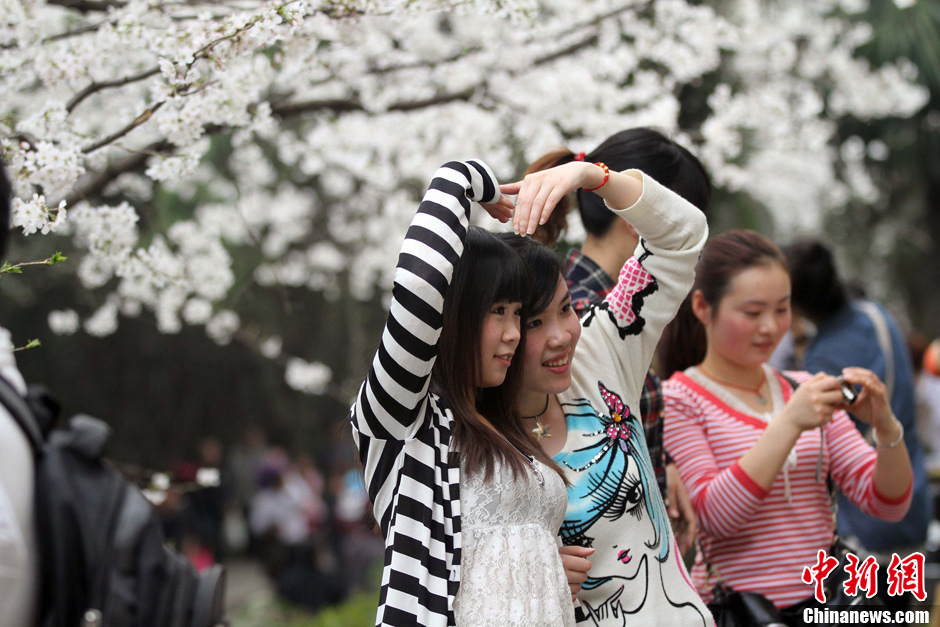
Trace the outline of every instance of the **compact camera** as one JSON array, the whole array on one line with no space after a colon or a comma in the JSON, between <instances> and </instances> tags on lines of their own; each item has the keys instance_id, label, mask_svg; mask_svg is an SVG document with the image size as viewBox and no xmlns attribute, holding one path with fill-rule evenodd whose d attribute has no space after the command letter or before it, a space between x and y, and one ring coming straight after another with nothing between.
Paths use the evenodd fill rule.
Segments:
<instances>
[{"instance_id":1,"label":"compact camera","mask_svg":"<svg viewBox=\"0 0 940 627\"><path fill-rule=\"evenodd\" d=\"M841 375L836 378L840 381L842 395L846 404L853 404L857 398L857 394L852 384L844 380Z\"/></svg>"}]
</instances>

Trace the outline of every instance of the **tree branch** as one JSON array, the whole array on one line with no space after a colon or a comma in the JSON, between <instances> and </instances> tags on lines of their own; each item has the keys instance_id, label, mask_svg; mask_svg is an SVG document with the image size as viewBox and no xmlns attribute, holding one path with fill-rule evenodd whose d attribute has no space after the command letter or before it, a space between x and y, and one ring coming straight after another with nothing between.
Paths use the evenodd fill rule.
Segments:
<instances>
[{"instance_id":1,"label":"tree branch","mask_svg":"<svg viewBox=\"0 0 940 627\"><path fill-rule=\"evenodd\" d=\"M170 152L174 147L172 143L164 139L150 145L130 156L107 167L76 187L65 198L68 207L79 201L91 199L98 194L112 181L122 174L138 170L143 167L150 156ZM317 111L330 111L341 113L367 110L358 100L336 100L315 100L303 102L281 104L272 106L272 114L282 118L295 116ZM477 88L468 88L459 92L441 94L422 100L397 102L389 106L389 111L410 111L458 101L470 101ZM86 154L119 138L145 122L163 103L157 103L128 125L119 131L83 149ZM212 124L204 128L204 135L215 135L231 127Z\"/></svg>"},{"instance_id":2,"label":"tree branch","mask_svg":"<svg viewBox=\"0 0 940 627\"><path fill-rule=\"evenodd\" d=\"M603 23L607 20L615 17L623 13L630 12L636 14L640 14L651 10L655 0L647 0L642 5L635 1L631 1L589 18L566 26L563 31L561 30L551 33L539 31L526 37L525 42L529 44L545 39L546 35L554 40L576 33L583 29L597 26Z\"/></svg>"},{"instance_id":3,"label":"tree branch","mask_svg":"<svg viewBox=\"0 0 940 627\"><path fill-rule=\"evenodd\" d=\"M193 58L191 62L186 65L191 68L195 61L207 55L209 51L221 42L234 39L254 27L262 18L259 16L247 23L230 34L221 36L216 39L209 42L193 54Z\"/></svg>"},{"instance_id":4,"label":"tree branch","mask_svg":"<svg viewBox=\"0 0 940 627\"><path fill-rule=\"evenodd\" d=\"M441 94L422 100L409 101L394 103L388 107L388 111L411 111L447 103L461 101L469 101L476 91L477 87L471 87L457 92Z\"/></svg>"},{"instance_id":5,"label":"tree branch","mask_svg":"<svg viewBox=\"0 0 940 627\"><path fill-rule=\"evenodd\" d=\"M31 349L42 345L39 339L30 339L26 345L19 347L13 348L11 352L16 352Z\"/></svg>"},{"instance_id":6,"label":"tree branch","mask_svg":"<svg viewBox=\"0 0 940 627\"><path fill-rule=\"evenodd\" d=\"M318 99L298 102L272 103L271 108L271 114L282 118L300 115L306 113L320 111L331 111L337 113L344 113L356 111L365 111L364 106L356 99Z\"/></svg>"},{"instance_id":7,"label":"tree branch","mask_svg":"<svg viewBox=\"0 0 940 627\"><path fill-rule=\"evenodd\" d=\"M91 32L97 32L105 22L103 23L90 24L50 36L43 39L43 43L47 43L61 40Z\"/></svg>"},{"instance_id":8,"label":"tree branch","mask_svg":"<svg viewBox=\"0 0 940 627\"><path fill-rule=\"evenodd\" d=\"M16 141L27 144L29 149L34 150L36 146L39 141L40 140L31 134L20 131L11 134L9 138Z\"/></svg>"},{"instance_id":9,"label":"tree branch","mask_svg":"<svg viewBox=\"0 0 940 627\"><path fill-rule=\"evenodd\" d=\"M12 264L9 262L4 262L2 266L0 266L0 274L22 274L22 268L27 266L44 265L51 266L69 259L57 251L49 258L39 261L29 261L16 264Z\"/></svg>"},{"instance_id":10,"label":"tree branch","mask_svg":"<svg viewBox=\"0 0 940 627\"><path fill-rule=\"evenodd\" d=\"M75 10L81 13L106 12L112 8L120 8L125 6L125 3L117 0L47 0L47 4L54 5Z\"/></svg>"},{"instance_id":11,"label":"tree branch","mask_svg":"<svg viewBox=\"0 0 940 627\"><path fill-rule=\"evenodd\" d=\"M377 66L369 70L373 73L379 75L412 69L419 69L432 68L439 65L452 63L483 50L482 46L474 46L454 54L447 58L436 60L425 60L393 65L381 66Z\"/></svg>"},{"instance_id":12,"label":"tree branch","mask_svg":"<svg viewBox=\"0 0 940 627\"><path fill-rule=\"evenodd\" d=\"M93 82L74 95L66 105L66 109L69 113L88 96L107 88L119 87L149 78L159 73L161 68L155 66L139 73L110 81ZM193 54L193 59L185 66L190 69L198 60L208 57L214 47L222 42L234 39L249 30L260 21L262 17L258 17L227 35L221 36L214 40L209 42ZM105 144L119 137L146 120L136 121L106 141L102 140ZM86 149L85 153L101 146L96 144L94 148ZM160 105L156 105L150 112L151 115Z\"/></svg>"},{"instance_id":13,"label":"tree branch","mask_svg":"<svg viewBox=\"0 0 940 627\"><path fill-rule=\"evenodd\" d=\"M81 184L74 187L71 193L64 197L68 207L82 200L89 200L97 195L111 182L123 174L136 171L143 167L149 157L154 155L164 153L174 148L172 143L164 139L151 144L140 151L112 164L108 164L104 169L96 173Z\"/></svg>"},{"instance_id":14,"label":"tree branch","mask_svg":"<svg viewBox=\"0 0 940 627\"><path fill-rule=\"evenodd\" d=\"M159 67L154 67L137 74L110 81L96 82L91 83L76 94L70 99L66 106L66 110L70 113L79 103L92 94L107 88L119 87L146 79L159 73L160 71Z\"/></svg>"},{"instance_id":15,"label":"tree branch","mask_svg":"<svg viewBox=\"0 0 940 627\"><path fill-rule=\"evenodd\" d=\"M82 152L86 154L98 149L124 136L137 127L149 120L151 116L165 104L165 101L160 101L151 106L130 123L123 128L83 148Z\"/></svg>"},{"instance_id":16,"label":"tree branch","mask_svg":"<svg viewBox=\"0 0 940 627\"><path fill-rule=\"evenodd\" d=\"M346 113L356 111L368 111L358 99L319 99L306 101L281 103L272 103L271 114L282 118L295 116L318 111L330 111L336 113ZM440 94L421 100L395 102L388 106L388 111L411 111L457 101L469 101L475 93L477 88L471 87L457 92Z\"/></svg>"},{"instance_id":17,"label":"tree branch","mask_svg":"<svg viewBox=\"0 0 940 627\"><path fill-rule=\"evenodd\" d=\"M588 36L580 42L576 42L566 47L545 55L534 60L532 65L537 66L546 64L568 55L575 53L583 49L596 45L599 41L599 37L596 33Z\"/></svg>"}]
</instances>

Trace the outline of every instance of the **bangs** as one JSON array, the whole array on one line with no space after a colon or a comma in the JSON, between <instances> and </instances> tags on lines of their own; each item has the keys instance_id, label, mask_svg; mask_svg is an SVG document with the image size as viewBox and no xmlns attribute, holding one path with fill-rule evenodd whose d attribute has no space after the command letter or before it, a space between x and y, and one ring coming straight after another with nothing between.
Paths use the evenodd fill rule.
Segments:
<instances>
[{"instance_id":1,"label":"bangs","mask_svg":"<svg viewBox=\"0 0 940 627\"><path fill-rule=\"evenodd\" d=\"M528 270L531 286L530 298L524 302L525 316L530 317L539 315L546 309L556 296L559 278L563 278L565 269L561 260L551 248L533 239L512 233L502 233L496 236L519 254Z\"/></svg>"},{"instance_id":2,"label":"bangs","mask_svg":"<svg viewBox=\"0 0 940 627\"><path fill-rule=\"evenodd\" d=\"M564 266L554 250L530 238L518 237L514 242L528 269L532 287L530 298L525 307L527 317L537 316L544 312L556 297L560 278L564 277Z\"/></svg>"},{"instance_id":3,"label":"bangs","mask_svg":"<svg viewBox=\"0 0 940 627\"><path fill-rule=\"evenodd\" d=\"M532 291L525 263L519 255L502 242L499 242L497 254L493 260L495 264L493 280L494 292L490 303L503 301L518 302L526 305ZM487 281L486 276L481 276L480 280Z\"/></svg>"},{"instance_id":4,"label":"bangs","mask_svg":"<svg viewBox=\"0 0 940 627\"><path fill-rule=\"evenodd\" d=\"M542 244L527 246L523 254L530 271L532 286L532 296L527 304L527 316L536 316L542 313L549 306L556 296L559 278L564 276L564 267L555 252Z\"/></svg>"},{"instance_id":5,"label":"bangs","mask_svg":"<svg viewBox=\"0 0 940 627\"><path fill-rule=\"evenodd\" d=\"M501 301L518 302L525 305L531 293L529 272L525 262L513 248L490 232L477 227L470 227L466 240L466 253L460 263L465 264L466 276L466 300L464 306L470 306L479 309L481 322L483 314L493 303Z\"/></svg>"}]
</instances>

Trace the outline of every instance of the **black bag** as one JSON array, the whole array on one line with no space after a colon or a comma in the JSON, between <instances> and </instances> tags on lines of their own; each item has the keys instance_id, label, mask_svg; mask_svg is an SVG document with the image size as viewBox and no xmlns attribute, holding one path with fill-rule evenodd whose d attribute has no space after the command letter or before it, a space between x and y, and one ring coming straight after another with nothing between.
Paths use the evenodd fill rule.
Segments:
<instances>
[{"instance_id":1,"label":"black bag","mask_svg":"<svg viewBox=\"0 0 940 627\"><path fill-rule=\"evenodd\" d=\"M759 593L743 591L735 591L723 583L719 583L713 588L714 600L706 605L713 615L717 627L787 627L774 603Z\"/></svg>"},{"instance_id":2,"label":"black bag","mask_svg":"<svg viewBox=\"0 0 940 627\"><path fill-rule=\"evenodd\" d=\"M736 592L723 583L719 583L711 590L716 599L707 605L714 617L716 627L786 627L777 608L769 598L755 592Z\"/></svg>"},{"instance_id":3,"label":"black bag","mask_svg":"<svg viewBox=\"0 0 940 627\"><path fill-rule=\"evenodd\" d=\"M82 414L72 418L64 429L51 429L50 416L32 411L36 405L23 398L0 376L0 400L26 433L35 453L35 512L40 559L40 615L38 624L44 627L104 626L109 627L207 627L223 624L224 570L218 564L199 574L185 557L166 547L162 526L153 508L140 491L103 459L111 428L100 420Z\"/></svg>"},{"instance_id":4,"label":"black bag","mask_svg":"<svg viewBox=\"0 0 940 627\"><path fill-rule=\"evenodd\" d=\"M713 576L717 576L717 582L712 589L713 599L707 606L713 616L717 627L787 627L774 603L764 596L757 592L733 590L724 580L719 572L713 568L701 541L697 538L696 545L706 567L706 587Z\"/></svg>"},{"instance_id":5,"label":"black bag","mask_svg":"<svg viewBox=\"0 0 940 627\"><path fill-rule=\"evenodd\" d=\"M887 593L883 586L879 585L877 593L872 598L867 598L863 592L853 597L848 595L845 590L844 583L848 578L845 568L848 563L847 553L851 552L858 556L862 553L849 546L834 533L834 539L828 555L838 558L839 565L829 576L824 583L826 601L823 606L835 609L842 609L864 604L868 608L886 607L884 599Z\"/></svg>"}]
</instances>

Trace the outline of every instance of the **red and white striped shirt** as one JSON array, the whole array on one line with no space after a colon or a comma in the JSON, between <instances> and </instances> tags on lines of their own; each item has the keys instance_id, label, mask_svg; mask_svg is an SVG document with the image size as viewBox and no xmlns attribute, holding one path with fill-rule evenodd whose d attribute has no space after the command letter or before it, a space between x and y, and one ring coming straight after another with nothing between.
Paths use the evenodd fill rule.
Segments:
<instances>
[{"instance_id":1,"label":"red and white striped shirt","mask_svg":"<svg viewBox=\"0 0 940 627\"><path fill-rule=\"evenodd\" d=\"M717 574L735 590L760 592L782 609L813 595L813 588L801 581L802 568L815 564L817 550L831 547L833 531L826 475L830 475L844 494L864 511L883 520L900 521L910 504L911 490L895 500L879 495L872 480L876 453L859 433L845 411L836 412L824 430L822 463L816 480L821 436L819 428L804 431L795 445L796 466L788 469L789 500L782 470L769 491L757 484L737 462L755 444L768 423L755 416L730 406L704 385L683 373L675 373L663 386L665 404L664 445L676 462L681 478L688 491L699 522L701 542L713 569L712 579L706 583L706 568L701 554L697 555L692 574L694 583L705 601L711 601ZM775 371L768 384L778 387L775 396L785 403L793 392L786 380ZM787 373L800 383L809 378L809 373Z\"/></svg>"}]
</instances>

